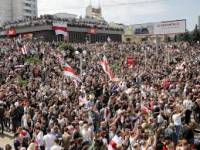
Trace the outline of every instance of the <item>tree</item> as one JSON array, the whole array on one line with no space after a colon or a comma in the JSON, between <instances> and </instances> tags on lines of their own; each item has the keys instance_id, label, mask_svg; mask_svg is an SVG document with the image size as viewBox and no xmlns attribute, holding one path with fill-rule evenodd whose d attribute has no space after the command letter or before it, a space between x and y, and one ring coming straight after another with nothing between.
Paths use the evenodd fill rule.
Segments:
<instances>
[{"instance_id":1,"label":"tree","mask_svg":"<svg viewBox=\"0 0 200 150\"><path fill-rule=\"evenodd\" d=\"M178 38L178 36L176 34L174 37L174 41L177 42Z\"/></svg>"},{"instance_id":2,"label":"tree","mask_svg":"<svg viewBox=\"0 0 200 150\"><path fill-rule=\"evenodd\" d=\"M59 46L59 48L60 50L65 51L67 57L72 58L74 58L75 54L75 49L71 44L65 43L61 43Z\"/></svg>"},{"instance_id":3,"label":"tree","mask_svg":"<svg viewBox=\"0 0 200 150\"><path fill-rule=\"evenodd\" d=\"M200 31L198 30L198 26L196 25L192 35L192 38L194 42L200 41Z\"/></svg>"},{"instance_id":4,"label":"tree","mask_svg":"<svg viewBox=\"0 0 200 150\"><path fill-rule=\"evenodd\" d=\"M176 36L176 41L182 41L191 42L192 40L192 35L191 34L188 30L184 33L180 34Z\"/></svg>"}]
</instances>

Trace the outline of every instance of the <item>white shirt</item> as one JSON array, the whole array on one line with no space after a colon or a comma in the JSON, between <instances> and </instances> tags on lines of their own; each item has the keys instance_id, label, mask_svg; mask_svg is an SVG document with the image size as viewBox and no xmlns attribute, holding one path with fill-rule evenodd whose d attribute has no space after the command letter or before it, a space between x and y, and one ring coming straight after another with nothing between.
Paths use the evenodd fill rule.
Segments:
<instances>
[{"instance_id":1,"label":"white shirt","mask_svg":"<svg viewBox=\"0 0 200 150\"><path fill-rule=\"evenodd\" d=\"M161 124L164 122L164 119L160 113L157 117L157 121L160 125Z\"/></svg>"},{"instance_id":2,"label":"white shirt","mask_svg":"<svg viewBox=\"0 0 200 150\"><path fill-rule=\"evenodd\" d=\"M81 134L83 137L84 141L91 141L91 132L93 132L89 129L84 128L81 130Z\"/></svg>"},{"instance_id":3,"label":"white shirt","mask_svg":"<svg viewBox=\"0 0 200 150\"><path fill-rule=\"evenodd\" d=\"M187 99L183 101L183 105L186 110L190 110L191 111L193 106L193 102L190 100Z\"/></svg>"},{"instance_id":4,"label":"white shirt","mask_svg":"<svg viewBox=\"0 0 200 150\"><path fill-rule=\"evenodd\" d=\"M62 148L62 147L58 145L55 145L51 147L50 150L61 150Z\"/></svg>"},{"instance_id":5,"label":"white shirt","mask_svg":"<svg viewBox=\"0 0 200 150\"><path fill-rule=\"evenodd\" d=\"M181 113L177 113L179 114L174 114L172 117L172 119L174 123L175 126L181 126L182 124L181 117Z\"/></svg>"},{"instance_id":6,"label":"white shirt","mask_svg":"<svg viewBox=\"0 0 200 150\"><path fill-rule=\"evenodd\" d=\"M44 136L43 138L43 132L41 131L37 134L36 139L36 140L39 146L44 146L44 141L43 140Z\"/></svg>"},{"instance_id":7,"label":"white shirt","mask_svg":"<svg viewBox=\"0 0 200 150\"><path fill-rule=\"evenodd\" d=\"M47 133L49 134L45 135L43 139L45 144L45 150L51 150L51 148L54 144L54 142L56 138L53 134Z\"/></svg>"}]
</instances>

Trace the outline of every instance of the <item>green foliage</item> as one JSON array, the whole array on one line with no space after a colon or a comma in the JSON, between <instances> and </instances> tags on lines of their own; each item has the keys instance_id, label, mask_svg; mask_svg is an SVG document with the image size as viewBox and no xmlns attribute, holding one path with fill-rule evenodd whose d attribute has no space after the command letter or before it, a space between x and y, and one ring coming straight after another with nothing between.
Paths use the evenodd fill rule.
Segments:
<instances>
[{"instance_id":1,"label":"green foliage","mask_svg":"<svg viewBox=\"0 0 200 150\"><path fill-rule=\"evenodd\" d=\"M23 87L27 86L28 82L27 80L19 79L19 81L18 82L21 87Z\"/></svg>"},{"instance_id":2,"label":"green foliage","mask_svg":"<svg viewBox=\"0 0 200 150\"><path fill-rule=\"evenodd\" d=\"M200 41L200 31L197 26L198 25L196 25L194 30L192 32L186 31L185 33L181 34L175 36L174 41L180 41L195 42Z\"/></svg>"},{"instance_id":3,"label":"green foliage","mask_svg":"<svg viewBox=\"0 0 200 150\"><path fill-rule=\"evenodd\" d=\"M37 64L41 64L43 62L37 57L29 57L25 59L27 60L26 61L27 63L36 65Z\"/></svg>"},{"instance_id":4,"label":"green foliage","mask_svg":"<svg viewBox=\"0 0 200 150\"><path fill-rule=\"evenodd\" d=\"M62 43L59 45L59 49L66 52L66 56L70 58L73 58L75 54L75 49L71 44L63 42L64 43Z\"/></svg>"},{"instance_id":5,"label":"green foliage","mask_svg":"<svg viewBox=\"0 0 200 150\"><path fill-rule=\"evenodd\" d=\"M194 30L192 34L193 40L195 42L200 41L200 31L197 26L198 25L196 25Z\"/></svg>"},{"instance_id":6,"label":"green foliage","mask_svg":"<svg viewBox=\"0 0 200 150\"><path fill-rule=\"evenodd\" d=\"M192 41L192 37L191 32L187 31L185 33L181 34L180 33L177 37L177 41L184 41L191 42Z\"/></svg>"},{"instance_id":7,"label":"green foliage","mask_svg":"<svg viewBox=\"0 0 200 150\"><path fill-rule=\"evenodd\" d=\"M119 63L115 63L111 65L110 66L115 73L119 72L120 68L120 67Z\"/></svg>"}]
</instances>

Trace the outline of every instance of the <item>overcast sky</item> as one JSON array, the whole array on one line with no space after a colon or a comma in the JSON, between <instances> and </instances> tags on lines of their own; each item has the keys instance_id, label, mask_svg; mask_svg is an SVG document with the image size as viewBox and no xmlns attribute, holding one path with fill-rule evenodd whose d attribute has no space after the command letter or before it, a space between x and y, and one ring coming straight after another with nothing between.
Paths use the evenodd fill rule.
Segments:
<instances>
[{"instance_id":1,"label":"overcast sky","mask_svg":"<svg viewBox=\"0 0 200 150\"><path fill-rule=\"evenodd\" d=\"M183 19L187 19L187 28L191 30L198 22L198 17L200 14L200 0L99 0L103 10L103 16L105 20L109 22L113 21L118 23L122 23L128 25L133 24L137 24L151 22L165 21L170 20ZM38 0L38 7L39 15L44 14L51 14L60 12L73 13L79 16L85 16L85 8L90 2L90 0ZM98 0L91 0L93 5L97 7L98 5ZM133 2L135 4L129 4ZM122 3L124 5L118 5Z\"/></svg>"}]
</instances>

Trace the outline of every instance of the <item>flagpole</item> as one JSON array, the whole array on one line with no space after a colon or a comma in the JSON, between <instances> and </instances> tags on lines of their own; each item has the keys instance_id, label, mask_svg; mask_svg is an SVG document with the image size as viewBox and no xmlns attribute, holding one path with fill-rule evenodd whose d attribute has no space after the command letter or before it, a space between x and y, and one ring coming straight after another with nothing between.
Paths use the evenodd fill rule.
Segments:
<instances>
[{"instance_id":1,"label":"flagpole","mask_svg":"<svg viewBox=\"0 0 200 150\"><path fill-rule=\"evenodd\" d=\"M146 72L147 60L147 51L148 50L144 49L145 53L145 70Z\"/></svg>"},{"instance_id":2,"label":"flagpole","mask_svg":"<svg viewBox=\"0 0 200 150\"><path fill-rule=\"evenodd\" d=\"M158 41L159 43L158 38L159 38L157 34L156 37L156 55L158 59L158 55L160 55L158 53L159 45Z\"/></svg>"},{"instance_id":3,"label":"flagpole","mask_svg":"<svg viewBox=\"0 0 200 150\"><path fill-rule=\"evenodd\" d=\"M80 76L82 76L82 54L80 54Z\"/></svg>"},{"instance_id":4,"label":"flagpole","mask_svg":"<svg viewBox=\"0 0 200 150\"><path fill-rule=\"evenodd\" d=\"M168 65L170 62L170 56L169 49L167 49L167 53L168 61Z\"/></svg>"},{"instance_id":5,"label":"flagpole","mask_svg":"<svg viewBox=\"0 0 200 150\"><path fill-rule=\"evenodd\" d=\"M58 35L56 35L57 43L58 41Z\"/></svg>"}]
</instances>

